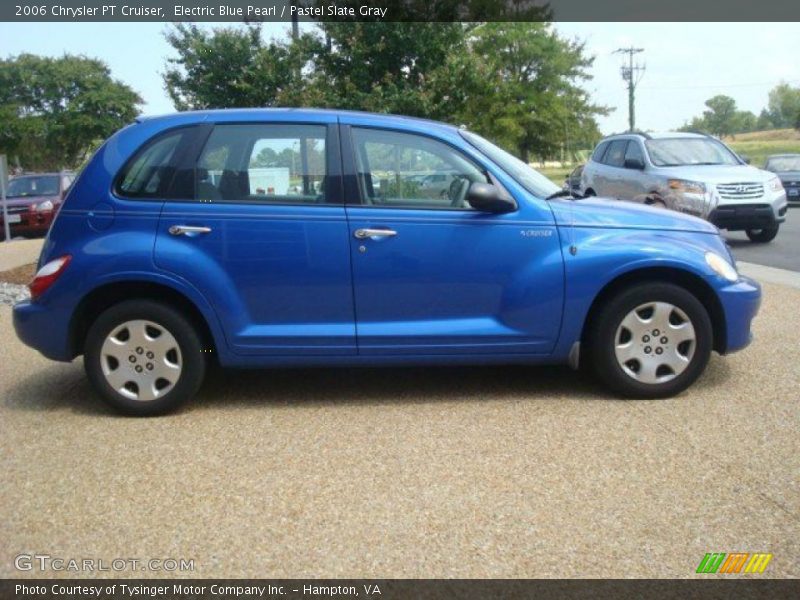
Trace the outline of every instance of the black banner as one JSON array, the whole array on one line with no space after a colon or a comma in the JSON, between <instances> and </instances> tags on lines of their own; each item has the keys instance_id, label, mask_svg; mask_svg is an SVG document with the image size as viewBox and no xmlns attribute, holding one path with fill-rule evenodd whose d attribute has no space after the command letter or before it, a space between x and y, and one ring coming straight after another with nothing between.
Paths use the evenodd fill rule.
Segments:
<instances>
[{"instance_id":1,"label":"black banner","mask_svg":"<svg viewBox=\"0 0 800 600\"><path fill-rule=\"evenodd\" d=\"M88 580L84 579L62 580L0 580L0 597L4 600L83 600L91 598L106 600L197 600L216 599L239 600L300 600L357 598L374 600L439 599L484 599L558 598L563 600L591 598L674 598L684 600L695 598L727 600L731 598L743 599L756 598L762 599L800 597L800 581L745 578L670 580L422 580L409 579L269 580L264 579L198 580L181 579L175 580Z\"/></svg>"},{"instance_id":2,"label":"black banner","mask_svg":"<svg viewBox=\"0 0 800 600\"><path fill-rule=\"evenodd\" d=\"M617 22L656 21L738 21L743 22L800 21L800 3L796 0L728 0L724 2L706 2L694 0L479 0L173 0L134 0L130 3L106 0L4 0L0 4L0 21L102 22L174 21L243 22L336 21L434 22L507 21L613 21Z\"/></svg>"}]
</instances>

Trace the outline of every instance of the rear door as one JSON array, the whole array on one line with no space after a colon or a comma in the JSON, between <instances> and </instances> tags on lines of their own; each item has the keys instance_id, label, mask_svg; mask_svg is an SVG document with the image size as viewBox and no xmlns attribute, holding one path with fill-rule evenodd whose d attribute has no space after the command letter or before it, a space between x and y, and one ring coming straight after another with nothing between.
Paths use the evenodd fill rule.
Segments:
<instances>
[{"instance_id":1,"label":"rear door","mask_svg":"<svg viewBox=\"0 0 800 600\"><path fill-rule=\"evenodd\" d=\"M559 332L563 295L563 268L558 234L549 208L519 198L519 210L506 214L481 213L469 207L464 198L470 182L495 180L484 165L455 146L421 133L344 125L342 131L344 161L348 184L346 191L359 353L365 355L428 355L550 353ZM446 174L451 183L444 190L423 184L422 173Z\"/></svg>"},{"instance_id":2,"label":"rear door","mask_svg":"<svg viewBox=\"0 0 800 600\"><path fill-rule=\"evenodd\" d=\"M621 199L643 201L645 194L650 191L647 187L647 177L646 172L642 169L627 167L623 162L624 172L619 182L619 196ZM636 160L645 165L645 160L643 150L639 141L632 139L627 144L623 161Z\"/></svg>"},{"instance_id":3,"label":"rear door","mask_svg":"<svg viewBox=\"0 0 800 600\"><path fill-rule=\"evenodd\" d=\"M242 354L269 355L355 355L356 345L347 224L341 194L341 166L337 126L321 114L311 121L220 122L209 126L204 139L182 157L176 180L185 190L181 199L165 201L160 219L155 250L156 265L179 276L201 291L215 307L233 351Z\"/></svg>"}]
</instances>

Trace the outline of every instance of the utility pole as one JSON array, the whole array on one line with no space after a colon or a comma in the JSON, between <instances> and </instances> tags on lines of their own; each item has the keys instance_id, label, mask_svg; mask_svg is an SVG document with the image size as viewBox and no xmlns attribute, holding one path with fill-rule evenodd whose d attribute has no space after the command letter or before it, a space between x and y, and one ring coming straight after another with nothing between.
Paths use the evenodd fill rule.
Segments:
<instances>
[{"instance_id":1,"label":"utility pole","mask_svg":"<svg viewBox=\"0 0 800 600\"><path fill-rule=\"evenodd\" d=\"M629 48L620 48L613 52L616 54L628 54L628 64L623 64L621 68L622 79L627 82L628 92L629 116L629 131L635 131L635 89L642 77L646 68L644 65L634 64L634 55L644 52L644 48L627 47Z\"/></svg>"}]
</instances>

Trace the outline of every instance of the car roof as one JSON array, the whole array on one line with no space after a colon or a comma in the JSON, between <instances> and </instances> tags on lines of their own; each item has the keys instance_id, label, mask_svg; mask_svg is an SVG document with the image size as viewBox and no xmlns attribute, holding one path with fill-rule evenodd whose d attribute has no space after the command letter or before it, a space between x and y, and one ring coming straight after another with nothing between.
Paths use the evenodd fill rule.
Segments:
<instances>
[{"instance_id":1,"label":"car roof","mask_svg":"<svg viewBox=\"0 0 800 600\"><path fill-rule=\"evenodd\" d=\"M708 138L709 136L705 134L692 132L667 131L663 132L641 132L635 131L609 135L603 139L605 140L638 138L651 139L689 138Z\"/></svg>"},{"instance_id":2,"label":"car roof","mask_svg":"<svg viewBox=\"0 0 800 600\"><path fill-rule=\"evenodd\" d=\"M293 121L309 118L315 120L325 119L336 120L342 119L354 123L396 126L400 127L409 126L424 127L451 132L459 130L457 126L437 121L400 115L333 109L299 108L237 108L235 109L214 109L178 112L164 115L136 117L136 122L165 121L180 119L183 123L192 122L213 121L221 118L225 120L252 120L271 119Z\"/></svg>"}]
</instances>

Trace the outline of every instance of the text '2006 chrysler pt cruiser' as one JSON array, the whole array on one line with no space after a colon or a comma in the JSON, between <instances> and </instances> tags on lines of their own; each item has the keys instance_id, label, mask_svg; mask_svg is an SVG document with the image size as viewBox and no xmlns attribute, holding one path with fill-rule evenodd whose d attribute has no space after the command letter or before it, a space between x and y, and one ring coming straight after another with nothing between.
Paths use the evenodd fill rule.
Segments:
<instances>
[{"instance_id":1,"label":"text '2006 chrysler pt cruiser'","mask_svg":"<svg viewBox=\"0 0 800 600\"><path fill-rule=\"evenodd\" d=\"M726 354L747 346L761 294L758 284L740 275L716 227L696 217L595 198L572 201L532 168L476 134L441 123L403 117L328 110L256 109L194 112L141 120L117 132L102 146L77 179L47 237L31 287L31 299L14 307L14 324L20 339L53 360L69 361L82 354L87 375L99 395L121 411L145 416L169 411L198 392L209 360L225 367L488 364L570 364L587 366L618 395L637 398L668 397L684 390L703 372L712 351Z\"/></svg>"}]
</instances>

